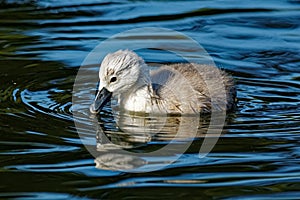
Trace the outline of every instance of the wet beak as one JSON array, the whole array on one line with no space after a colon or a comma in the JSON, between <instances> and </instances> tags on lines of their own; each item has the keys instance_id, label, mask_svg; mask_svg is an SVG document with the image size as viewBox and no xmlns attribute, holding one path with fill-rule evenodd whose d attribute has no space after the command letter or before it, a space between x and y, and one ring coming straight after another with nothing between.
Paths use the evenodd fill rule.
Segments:
<instances>
[{"instance_id":1,"label":"wet beak","mask_svg":"<svg viewBox=\"0 0 300 200\"><path fill-rule=\"evenodd\" d=\"M112 93L105 88L104 87L99 91L98 92L94 101L92 105L91 103L90 109L90 112L93 113L98 113L111 98L112 94Z\"/></svg>"}]
</instances>

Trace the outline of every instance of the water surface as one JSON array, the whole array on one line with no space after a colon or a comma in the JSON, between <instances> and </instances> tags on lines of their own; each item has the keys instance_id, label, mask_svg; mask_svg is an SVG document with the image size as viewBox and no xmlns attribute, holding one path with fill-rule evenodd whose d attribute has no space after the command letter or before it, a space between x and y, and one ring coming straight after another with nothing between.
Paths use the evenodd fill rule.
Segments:
<instances>
[{"instance_id":1,"label":"water surface","mask_svg":"<svg viewBox=\"0 0 300 200\"><path fill-rule=\"evenodd\" d=\"M281 199L298 199L300 195L300 150L299 146L300 120L299 108L300 94L300 4L297 0L265 1L169 1L90 1L69 2L45 1L1 1L0 6L0 67L0 127L1 132L0 147L0 196L4 198L37 199L75 198L80 199L119 199L123 198L168 199ZM100 42L122 31L149 26L169 28L186 34L201 44L213 58L217 65L232 75L236 81L239 101L237 110L229 115L222 135L211 153L203 159L198 158L199 147L202 143L201 135L194 140L184 155L167 168L147 173L128 173L103 169L86 149L78 135L72 114L72 92L76 74L82 62L92 49ZM169 134L157 134L149 138L144 135L137 138L119 133L108 107L100 120L105 125L104 129L112 132L111 138L116 143L120 142L124 145L136 145L138 151L149 151L165 146L173 136ZM138 52L147 62L157 64L181 62L176 56L158 50L144 49ZM151 160L150 167L159 164L158 160L166 162L172 157L172 153ZM90 122L84 121L86 134L91 134ZM91 63L91 69L97 73L97 63ZM209 121L203 119L203 127L204 132ZM149 125L157 125L157 121L150 119ZM131 127L137 132L141 132L139 126ZM174 128L175 119L168 121ZM139 165L143 165L143 160L135 161ZM88 91L92 96L94 91Z\"/></svg>"}]
</instances>

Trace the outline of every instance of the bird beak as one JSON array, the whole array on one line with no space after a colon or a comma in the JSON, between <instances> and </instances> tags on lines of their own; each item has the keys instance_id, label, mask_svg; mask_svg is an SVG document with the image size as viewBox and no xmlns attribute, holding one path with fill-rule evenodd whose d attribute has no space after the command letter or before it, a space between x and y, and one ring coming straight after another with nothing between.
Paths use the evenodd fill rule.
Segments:
<instances>
[{"instance_id":1,"label":"bird beak","mask_svg":"<svg viewBox=\"0 0 300 200\"><path fill-rule=\"evenodd\" d=\"M102 110L102 109L107 102L111 99L112 94L113 93L109 91L104 87L99 91L98 92L93 103L94 104L91 104L90 108L90 112L95 114Z\"/></svg>"}]
</instances>

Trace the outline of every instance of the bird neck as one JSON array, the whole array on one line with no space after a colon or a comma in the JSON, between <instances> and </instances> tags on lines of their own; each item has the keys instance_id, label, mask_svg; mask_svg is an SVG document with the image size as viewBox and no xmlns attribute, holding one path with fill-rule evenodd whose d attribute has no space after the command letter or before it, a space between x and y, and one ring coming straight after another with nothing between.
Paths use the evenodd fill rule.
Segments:
<instances>
[{"instance_id":1,"label":"bird neck","mask_svg":"<svg viewBox=\"0 0 300 200\"><path fill-rule=\"evenodd\" d=\"M137 86L134 88L129 92L120 97L120 103L121 107L125 108L125 110L136 112L151 112L151 102L153 91L151 85L143 84L145 85L141 85Z\"/></svg>"},{"instance_id":2,"label":"bird neck","mask_svg":"<svg viewBox=\"0 0 300 200\"><path fill-rule=\"evenodd\" d=\"M146 92L150 95L154 94L153 93L152 83L151 81L149 67L146 63L143 63L140 67L140 71L138 81L134 87L134 91L131 92L134 92L138 90L144 90L149 92Z\"/></svg>"},{"instance_id":3,"label":"bird neck","mask_svg":"<svg viewBox=\"0 0 300 200\"><path fill-rule=\"evenodd\" d=\"M149 98L150 99L155 94L153 86L150 80L149 81L147 80L142 81L144 82L140 82L137 84L135 86L129 94L139 94L143 93L143 95L145 98Z\"/></svg>"}]
</instances>

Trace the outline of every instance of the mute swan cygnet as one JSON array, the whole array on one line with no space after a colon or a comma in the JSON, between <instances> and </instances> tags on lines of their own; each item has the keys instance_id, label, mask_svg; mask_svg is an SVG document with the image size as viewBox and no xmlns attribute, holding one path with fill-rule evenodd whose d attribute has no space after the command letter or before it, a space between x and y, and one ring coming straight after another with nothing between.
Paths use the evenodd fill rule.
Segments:
<instances>
[{"instance_id":1,"label":"mute swan cygnet","mask_svg":"<svg viewBox=\"0 0 300 200\"><path fill-rule=\"evenodd\" d=\"M142 58L132 51L128 50L119 50L106 56L102 61L99 74L100 79L99 90L93 103L90 107L90 113L98 113L103 107L112 97L116 98L121 109L132 112L151 113L163 114L161 113L174 114L210 113L213 109L219 111L227 111L235 108L236 98L236 91L233 79L221 70L213 66L200 64L181 63L161 66L156 70L150 70Z\"/></svg>"}]
</instances>

